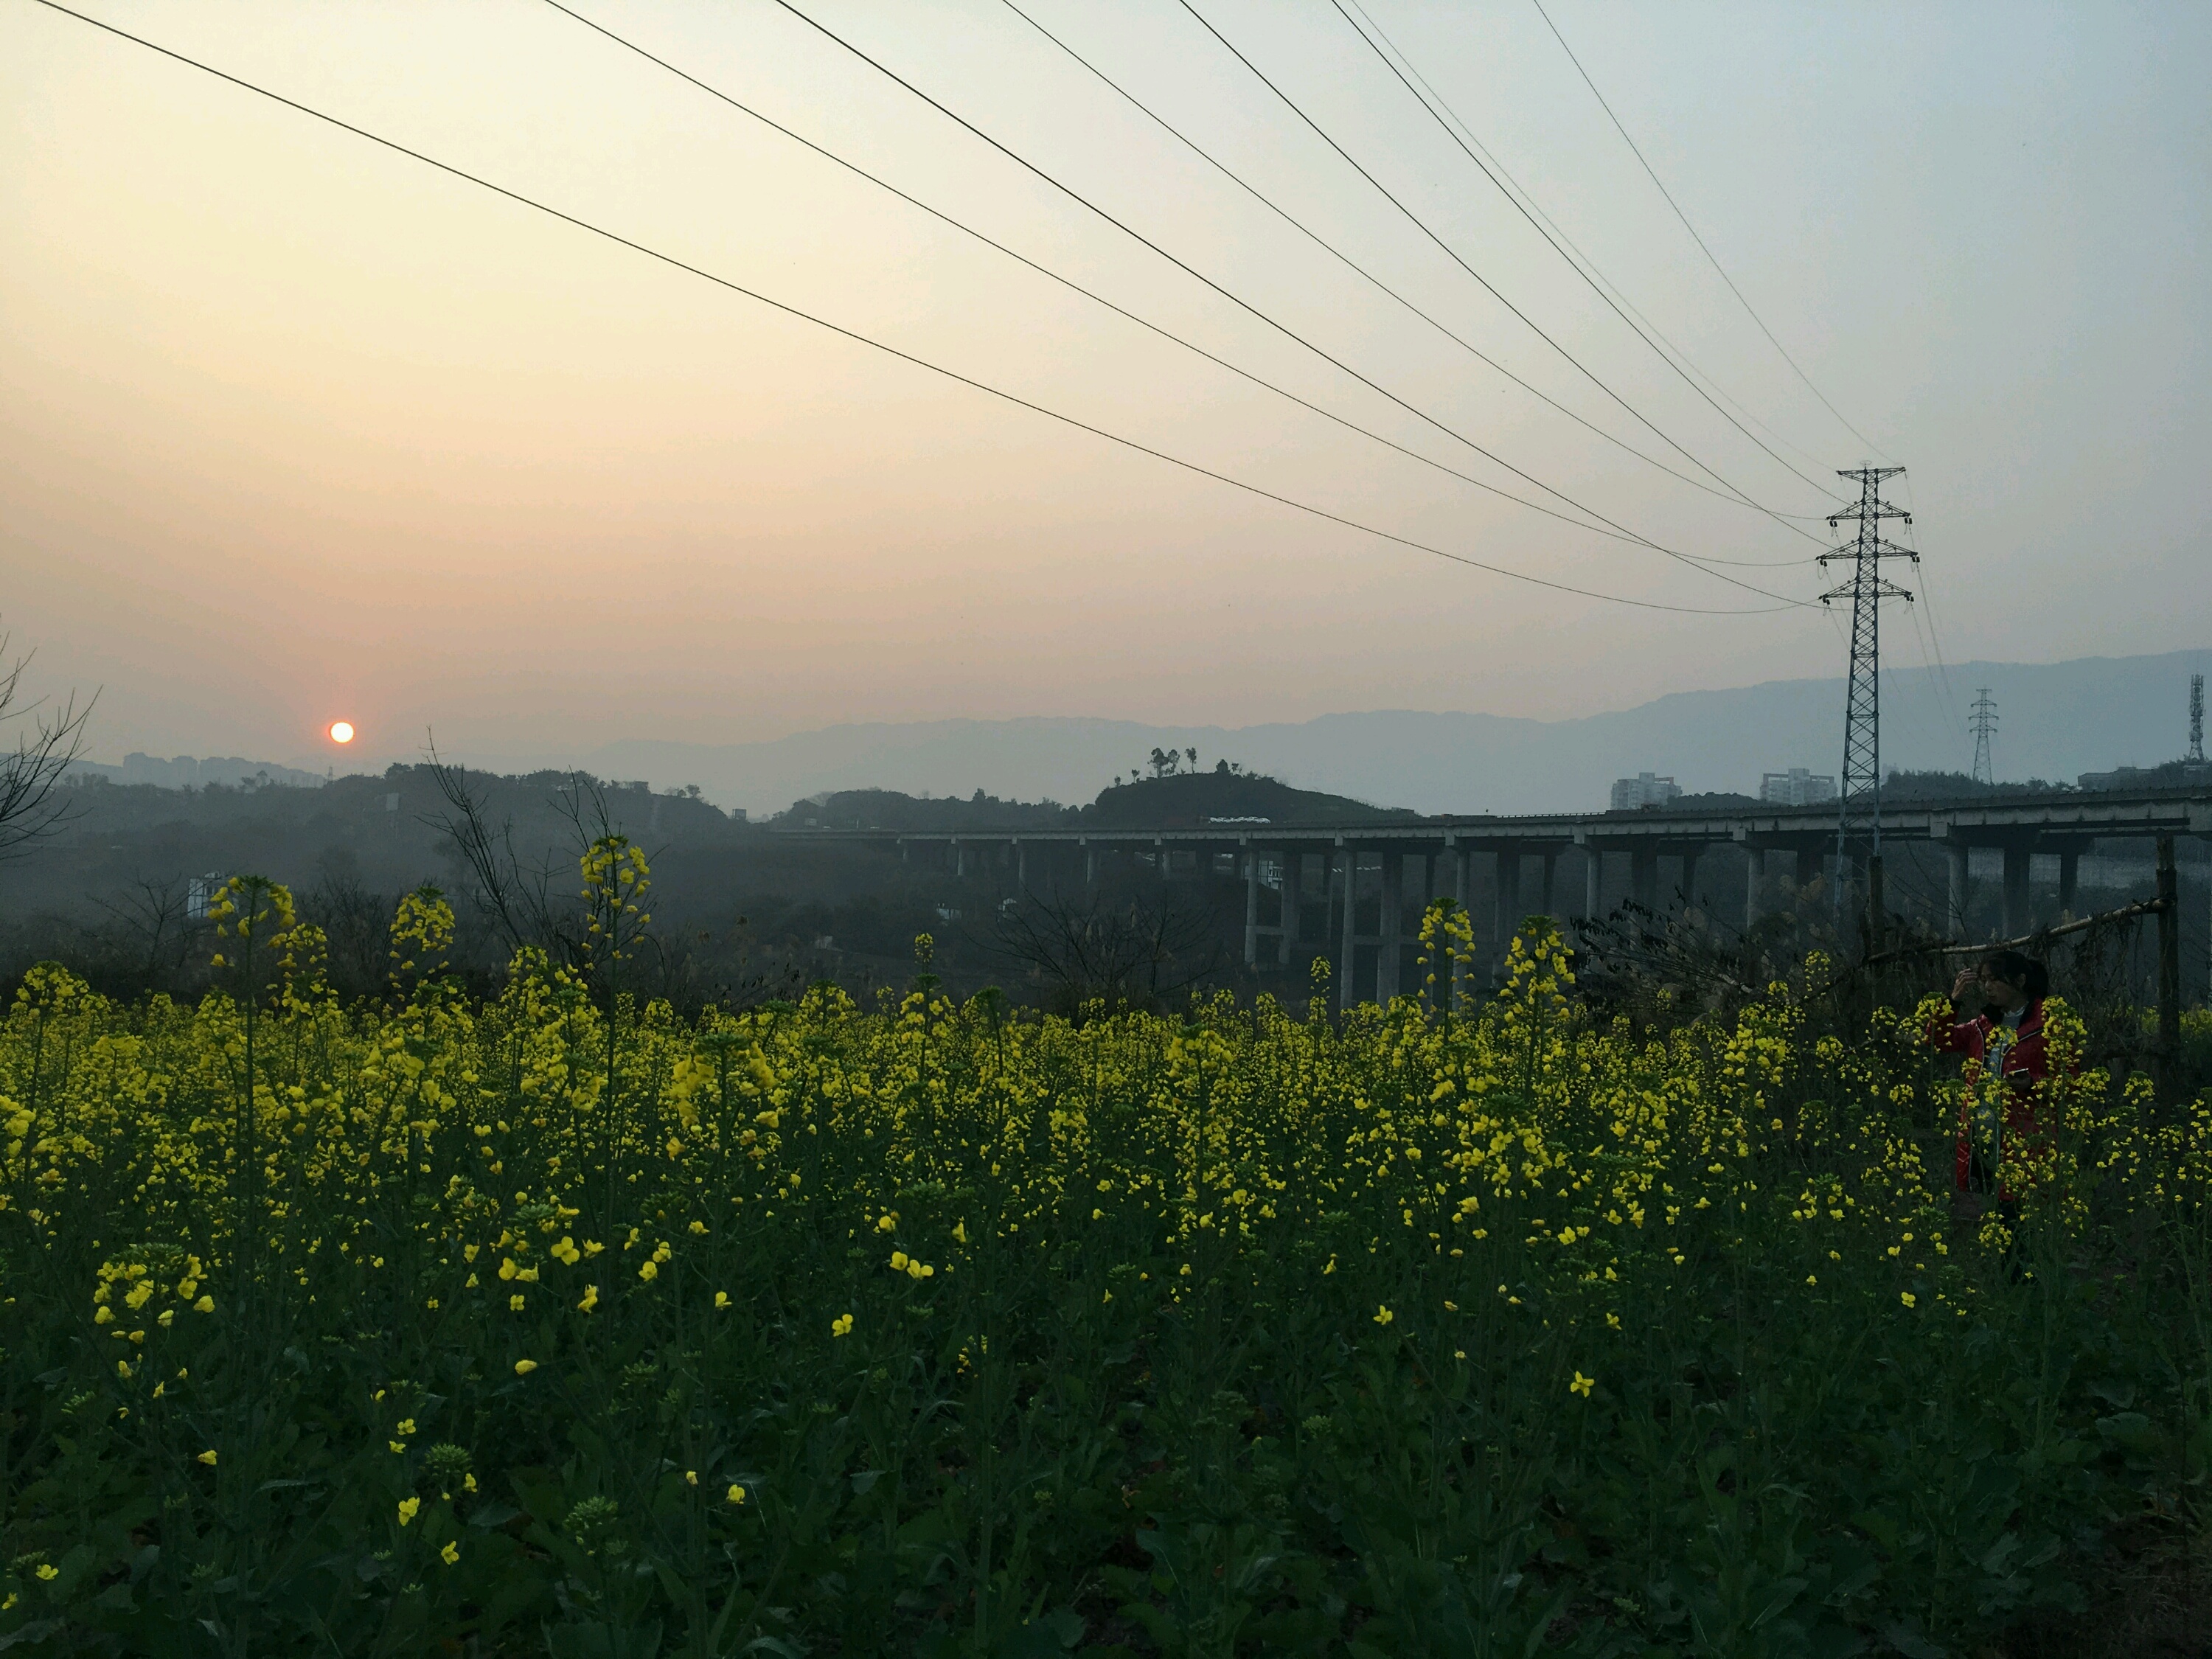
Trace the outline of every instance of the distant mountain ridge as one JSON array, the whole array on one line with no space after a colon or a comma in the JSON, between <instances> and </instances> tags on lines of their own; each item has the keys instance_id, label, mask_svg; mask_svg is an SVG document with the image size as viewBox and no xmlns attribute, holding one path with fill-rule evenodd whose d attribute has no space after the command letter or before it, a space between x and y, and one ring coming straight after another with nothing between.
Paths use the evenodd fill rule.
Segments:
<instances>
[{"instance_id":1,"label":"distant mountain ridge","mask_svg":"<svg viewBox=\"0 0 2212 1659\"><path fill-rule=\"evenodd\" d=\"M1298 787L1430 812L1573 811L1603 806L1612 779L1647 770L1674 776L1685 791L1756 793L1761 773L1799 766L1832 775L1840 753L1844 682L1835 677L1672 694L1627 710L1555 721L1471 713L1381 710L1231 729L1067 717L842 725L766 741L718 745L632 738L567 757L467 755L468 763L513 772L543 764L577 764L604 776L647 778L663 788L696 782L717 803L772 813L809 794L874 788L966 796L976 789L1012 800L1090 801L1114 778L1143 766L1152 749L1199 750L1201 770L1225 757ZM2049 665L1978 663L1886 672L1882 686L1884 763L1910 769L1966 771L1972 761L1966 710L1979 687L1989 686L2001 714L1996 763L1999 778L2064 780L2124 764L2154 765L2184 750L2189 675L2212 672L2212 648L2126 658L2089 658Z\"/></svg>"}]
</instances>

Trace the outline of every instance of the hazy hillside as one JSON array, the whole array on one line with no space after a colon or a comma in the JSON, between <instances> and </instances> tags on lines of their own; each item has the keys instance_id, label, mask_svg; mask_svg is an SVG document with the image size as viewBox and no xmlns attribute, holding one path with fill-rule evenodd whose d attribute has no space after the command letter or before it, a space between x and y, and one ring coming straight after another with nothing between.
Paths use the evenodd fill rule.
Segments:
<instances>
[{"instance_id":1,"label":"hazy hillside","mask_svg":"<svg viewBox=\"0 0 2212 1659\"><path fill-rule=\"evenodd\" d=\"M1841 744L1842 680L1825 678L1673 695L1629 710L1555 722L1475 714L1382 710L1241 728L1165 727L1106 720L1036 719L842 726L765 742L711 746L632 739L568 759L603 775L648 778L661 788L696 782L719 804L767 812L816 793L877 788L966 796L976 790L1014 799L1090 800L1116 775L1141 766L1153 747L1198 748L1204 770L1224 757L1301 787L1432 811L1578 810L1603 806L1612 779L1646 769L1674 775L1686 791L1755 792L1760 771L1800 766L1832 775ZM2087 659L2051 665L1960 664L1942 676L1917 665L1883 676L1884 761L1905 769L1964 770L1972 760L1966 714L1978 687L1989 686L2002 714L1996 760L2000 777L2064 779L2122 763L2152 764L2182 752L2189 674L2212 671L2212 649L2145 657ZM547 759L484 755L471 761L514 769Z\"/></svg>"}]
</instances>

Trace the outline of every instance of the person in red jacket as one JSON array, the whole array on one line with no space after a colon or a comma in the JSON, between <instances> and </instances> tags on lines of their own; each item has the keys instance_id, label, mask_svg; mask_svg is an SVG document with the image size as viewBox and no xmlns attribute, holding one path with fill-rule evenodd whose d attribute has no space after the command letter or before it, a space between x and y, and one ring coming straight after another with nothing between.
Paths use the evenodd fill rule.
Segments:
<instances>
[{"instance_id":1,"label":"person in red jacket","mask_svg":"<svg viewBox=\"0 0 2212 1659\"><path fill-rule=\"evenodd\" d=\"M2015 950L1991 951L1977 968L1961 971L1950 991L1951 1017L1931 1020L1926 1036L1938 1050L1961 1054L1978 1067L1980 1078L2000 1079L2001 1091L1976 1090L1975 1103L1963 1109L1955 1152L1954 1187L1958 1194L1981 1196L1995 1192L2001 1215L2008 1227L2017 1227L2017 1196L1998 1176L2008 1146L2014 1167L2033 1153L2041 1132L2034 1114L2036 1086L2050 1073L2044 1026L2044 1004L2049 984L2047 968Z\"/></svg>"}]
</instances>

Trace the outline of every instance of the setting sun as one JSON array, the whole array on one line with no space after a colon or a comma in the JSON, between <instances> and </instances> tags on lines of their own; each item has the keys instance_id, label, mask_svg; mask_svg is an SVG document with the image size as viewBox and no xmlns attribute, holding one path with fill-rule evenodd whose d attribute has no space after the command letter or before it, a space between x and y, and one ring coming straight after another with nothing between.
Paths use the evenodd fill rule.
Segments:
<instances>
[{"instance_id":1,"label":"setting sun","mask_svg":"<svg viewBox=\"0 0 2212 1659\"><path fill-rule=\"evenodd\" d=\"M355 728L349 722L341 720L332 723L328 729L328 736L335 744L344 744L352 741L355 736Z\"/></svg>"}]
</instances>

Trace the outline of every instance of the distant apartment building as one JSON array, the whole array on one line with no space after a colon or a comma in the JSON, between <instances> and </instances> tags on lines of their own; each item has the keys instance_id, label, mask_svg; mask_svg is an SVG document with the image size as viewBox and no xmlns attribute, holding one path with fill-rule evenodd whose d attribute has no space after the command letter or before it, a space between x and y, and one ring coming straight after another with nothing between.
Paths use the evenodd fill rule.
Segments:
<instances>
[{"instance_id":1,"label":"distant apartment building","mask_svg":"<svg viewBox=\"0 0 2212 1659\"><path fill-rule=\"evenodd\" d=\"M1836 801L1838 795L1837 781L1832 776L1811 775L1808 769L1790 769L1786 771L1763 773L1758 797L1762 803L1802 806Z\"/></svg>"},{"instance_id":2,"label":"distant apartment building","mask_svg":"<svg viewBox=\"0 0 2212 1659\"><path fill-rule=\"evenodd\" d=\"M1647 806L1663 807L1683 793L1672 776L1659 776L1650 772L1644 772L1635 777L1617 780L1611 787L1611 810L1638 810Z\"/></svg>"}]
</instances>

